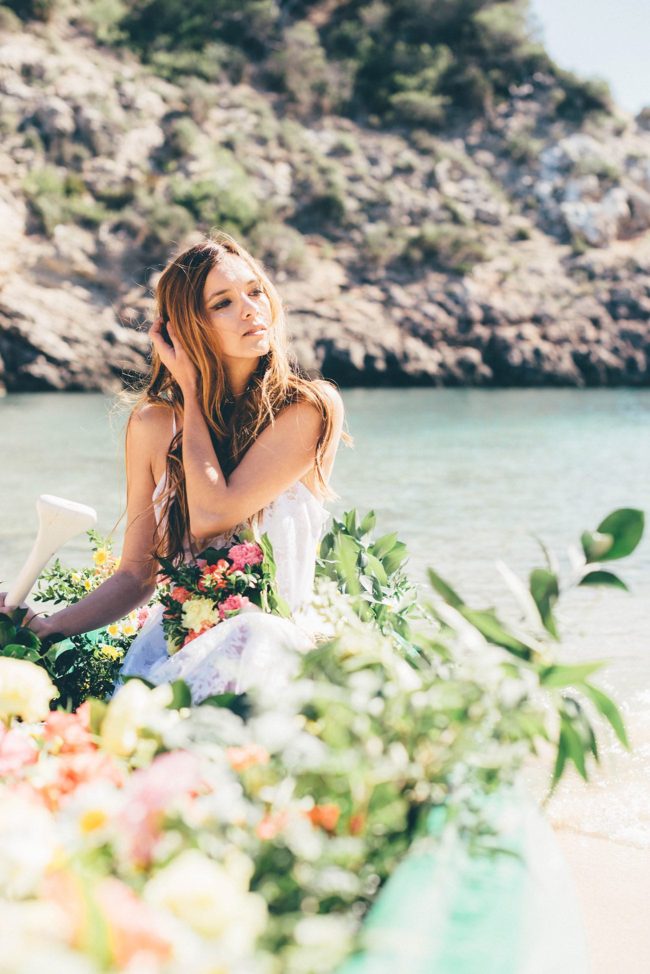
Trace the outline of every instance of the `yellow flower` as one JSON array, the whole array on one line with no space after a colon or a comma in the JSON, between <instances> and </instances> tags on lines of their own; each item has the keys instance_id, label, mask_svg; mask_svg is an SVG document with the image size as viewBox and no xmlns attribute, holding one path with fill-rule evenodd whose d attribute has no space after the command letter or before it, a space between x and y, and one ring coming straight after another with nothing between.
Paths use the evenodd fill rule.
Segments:
<instances>
[{"instance_id":1,"label":"yellow flower","mask_svg":"<svg viewBox=\"0 0 650 974\"><path fill-rule=\"evenodd\" d=\"M92 808L85 811L81 816L79 822L80 830L86 834L101 828L108 822L108 816L103 809L94 809Z\"/></svg>"},{"instance_id":2,"label":"yellow flower","mask_svg":"<svg viewBox=\"0 0 650 974\"><path fill-rule=\"evenodd\" d=\"M90 591L92 587L92 583L90 579L85 579L83 583L83 586L86 591Z\"/></svg>"},{"instance_id":3,"label":"yellow flower","mask_svg":"<svg viewBox=\"0 0 650 974\"><path fill-rule=\"evenodd\" d=\"M109 556L109 552L104 548L99 548L93 555L93 560L96 566L100 566L105 564Z\"/></svg>"},{"instance_id":4,"label":"yellow flower","mask_svg":"<svg viewBox=\"0 0 650 974\"><path fill-rule=\"evenodd\" d=\"M121 631L118 623L110 623L106 628L109 635L113 638L118 637Z\"/></svg>"},{"instance_id":5,"label":"yellow flower","mask_svg":"<svg viewBox=\"0 0 650 974\"><path fill-rule=\"evenodd\" d=\"M136 632L136 627L133 623L129 622L125 622L122 626L122 631L123 635L128 636L134 635Z\"/></svg>"},{"instance_id":6,"label":"yellow flower","mask_svg":"<svg viewBox=\"0 0 650 974\"><path fill-rule=\"evenodd\" d=\"M184 627L189 630L198 631L206 624L216 624L219 620L218 610L214 608L212 601L207 598L195 598L184 603L182 609L182 619Z\"/></svg>"},{"instance_id":7,"label":"yellow flower","mask_svg":"<svg viewBox=\"0 0 650 974\"><path fill-rule=\"evenodd\" d=\"M253 864L242 854L237 855L237 861L218 863L195 849L187 849L154 875L145 886L144 899L153 905L168 911L195 930L201 937L226 943L235 951L248 947L264 929L266 918L266 904L259 894L249 892L248 883ZM236 928L236 936L231 937Z\"/></svg>"},{"instance_id":8,"label":"yellow flower","mask_svg":"<svg viewBox=\"0 0 650 974\"><path fill-rule=\"evenodd\" d=\"M102 655L112 660L116 660L121 658L123 654L122 650L109 644L101 644L99 648Z\"/></svg>"},{"instance_id":9,"label":"yellow flower","mask_svg":"<svg viewBox=\"0 0 650 974\"><path fill-rule=\"evenodd\" d=\"M77 583L81 582L82 578L81 573L75 571L71 573L71 581L75 583Z\"/></svg>"},{"instance_id":10,"label":"yellow flower","mask_svg":"<svg viewBox=\"0 0 650 974\"><path fill-rule=\"evenodd\" d=\"M17 716L28 722L44 720L49 712L49 704L52 699L58 696L58 692L43 668L25 660L10 658L0 658L0 719L8 720L13 716Z\"/></svg>"}]
</instances>

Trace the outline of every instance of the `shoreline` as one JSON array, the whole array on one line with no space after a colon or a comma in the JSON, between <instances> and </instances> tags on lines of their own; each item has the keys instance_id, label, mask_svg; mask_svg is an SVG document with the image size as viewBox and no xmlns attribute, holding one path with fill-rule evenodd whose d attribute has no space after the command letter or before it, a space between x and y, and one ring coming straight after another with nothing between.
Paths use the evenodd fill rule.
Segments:
<instances>
[{"instance_id":1,"label":"shoreline","mask_svg":"<svg viewBox=\"0 0 650 974\"><path fill-rule=\"evenodd\" d=\"M583 833L566 826L554 826L554 831L574 882L583 919L590 961L591 974L646 974L650 969L650 929L647 923L647 904L650 898L650 848L629 845L606 837Z\"/></svg>"}]
</instances>

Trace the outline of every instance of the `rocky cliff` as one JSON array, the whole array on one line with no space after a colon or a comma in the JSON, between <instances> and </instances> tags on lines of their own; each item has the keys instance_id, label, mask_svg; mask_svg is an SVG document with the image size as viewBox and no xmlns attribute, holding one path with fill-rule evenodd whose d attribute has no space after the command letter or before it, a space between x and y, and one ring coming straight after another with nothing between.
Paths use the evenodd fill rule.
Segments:
<instances>
[{"instance_id":1,"label":"rocky cliff","mask_svg":"<svg viewBox=\"0 0 650 974\"><path fill-rule=\"evenodd\" d=\"M0 385L9 390L112 389L146 369L146 324L155 276L175 246L215 224L236 230L269 266L286 301L295 350L302 364L346 384L561 385L650 384L650 123L645 113L634 119L615 109L587 113L577 121L558 113L558 79L538 69L484 114L450 116L443 126L383 126L325 111L307 121L288 114L282 96L240 80L185 76L170 82L128 50L104 45L71 22L26 25L0 6Z\"/></svg>"}]
</instances>

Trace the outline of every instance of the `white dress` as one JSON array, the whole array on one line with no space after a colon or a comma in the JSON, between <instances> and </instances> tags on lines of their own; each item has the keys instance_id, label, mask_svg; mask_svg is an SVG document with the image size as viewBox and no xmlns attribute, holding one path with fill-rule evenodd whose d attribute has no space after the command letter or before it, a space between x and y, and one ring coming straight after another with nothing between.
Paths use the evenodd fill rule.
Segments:
<instances>
[{"instance_id":1,"label":"white dress","mask_svg":"<svg viewBox=\"0 0 650 974\"><path fill-rule=\"evenodd\" d=\"M329 513L300 480L278 496L261 514L258 527L259 535L266 533L272 545L277 569L276 579L279 593L287 603L292 613L291 620L259 611L256 607L220 622L173 655L168 654L162 626L163 605L158 602L129 649L120 671L120 676L140 676L156 685L181 679L189 685L195 703L209 696L229 692L242 692L261 679L268 689L270 683L281 686L288 675L279 662L284 645L299 650L309 647L313 638L306 624L300 624L312 594L318 545ZM166 478L164 473L152 496L158 524L162 515L158 498L165 488ZM235 530L210 540L210 544L217 547L227 543Z\"/></svg>"}]
</instances>

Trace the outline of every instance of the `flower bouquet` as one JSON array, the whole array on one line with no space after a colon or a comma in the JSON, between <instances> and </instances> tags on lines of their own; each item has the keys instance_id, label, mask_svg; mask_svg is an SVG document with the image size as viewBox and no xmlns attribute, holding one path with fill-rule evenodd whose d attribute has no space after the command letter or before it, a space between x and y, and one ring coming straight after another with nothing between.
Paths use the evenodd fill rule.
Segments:
<instances>
[{"instance_id":1,"label":"flower bouquet","mask_svg":"<svg viewBox=\"0 0 650 974\"><path fill-rule=\"evenodd\" d=\"M158 600L164 607L162 622L168 651L171 656L213 626L244 611L259 611L272 612L285 617L291 615L288 607L276 590L276 568L271 544L267 535L263 535L259 544L243 533L234 537L228 546L220 548L210 547L201 552L194 562L175 565L163 558L159 561L165 574L158 592Z\"/></svg>"}]
</instances>

